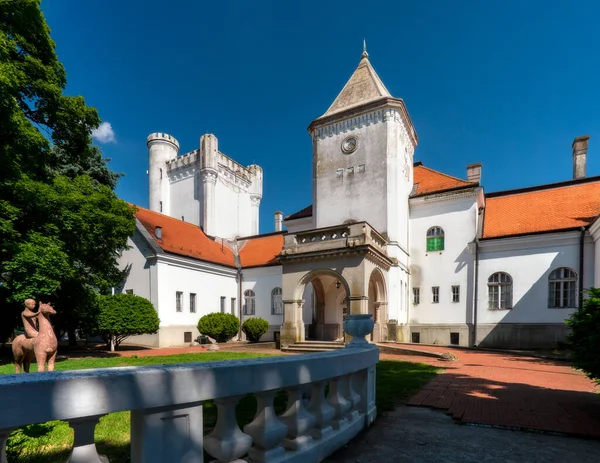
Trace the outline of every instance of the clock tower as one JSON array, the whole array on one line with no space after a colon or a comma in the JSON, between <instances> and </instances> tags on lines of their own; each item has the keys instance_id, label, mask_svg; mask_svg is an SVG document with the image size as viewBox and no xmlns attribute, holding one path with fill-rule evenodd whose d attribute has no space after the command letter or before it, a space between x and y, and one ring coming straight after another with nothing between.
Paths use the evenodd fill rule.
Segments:
<instances>
[{"instance_id":1,"label":"clock tower","mask_svg":"<svg viewBox=\"0 0 600 463\"><path fill-rule=\"evenodd\" d=\"M372 66L365 46L359 65L335 100L324 114L312 122L309 128L313 143L313 226L317 228L338 225L348 221L366 221L391 242L408 251L408 224L409 216L408 201L413 185L413 155L418 139L403 100L392 97Z\"/></svg>"}]
</instances>

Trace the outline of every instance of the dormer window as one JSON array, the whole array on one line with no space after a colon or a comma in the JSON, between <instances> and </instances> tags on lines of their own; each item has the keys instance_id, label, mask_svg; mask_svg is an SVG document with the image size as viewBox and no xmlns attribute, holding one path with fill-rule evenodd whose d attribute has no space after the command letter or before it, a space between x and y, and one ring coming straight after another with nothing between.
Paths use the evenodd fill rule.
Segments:
<instances>
[{"instance_id":1,"label":"dormer window","mask_svg":"<svg viewBox=\"0 0 600 463\"><path fill-rule=\"evenodd\" d=\"M427 232L426 239L426 252L444 251L444 231L441 227L435 226L430 228Z\"/></svg>"}]
</instances>

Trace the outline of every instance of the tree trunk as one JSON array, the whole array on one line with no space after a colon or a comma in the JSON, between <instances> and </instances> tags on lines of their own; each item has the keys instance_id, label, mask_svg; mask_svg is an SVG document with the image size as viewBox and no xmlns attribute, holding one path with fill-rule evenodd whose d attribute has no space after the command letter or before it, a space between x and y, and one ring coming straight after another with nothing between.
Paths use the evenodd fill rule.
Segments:
<instances>
[{"instance_id":1,"label":"tree trunk","mask_svg":"<svg viewBox=\"0 0 600 463\"><path fill-rule=\"evenodd\" d=\"M69 347L76 347L77 345L76 330L73 328L69 328L68 331L68 343Z\"/></svg>"},{"instance_id":2,"label":"tree trunk","mask_svg":"<svg viewBox=\"0 0 600 463\"><path fill-rule=\"evenodd\" d=\"M115 351L115 336L114 334L110 334L110 351L113 352Z\"/></svg>"}]
</instances>

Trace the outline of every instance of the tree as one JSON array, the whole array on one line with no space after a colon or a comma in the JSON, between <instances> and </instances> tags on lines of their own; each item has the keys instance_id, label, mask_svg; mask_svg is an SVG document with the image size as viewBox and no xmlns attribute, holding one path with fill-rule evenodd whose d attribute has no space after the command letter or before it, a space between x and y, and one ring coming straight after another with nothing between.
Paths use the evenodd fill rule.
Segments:
<instances>
[{"instance_id":1,"label":"tree","mask_svg":"<svg viewBox=\"0 0 600 463\"><path fill-rule=\"evenodd\" d=\"M198 329L201 334L214 338L218 342L226 342L232 338L238 331L239 325L239 319L234 315L225 313L217 312L205 315L198 321Z\"/></svg>"},{"instance_id":2,"label":"tree","mask_svg":"<svg viewBox=\"0 0 600 463\"><path fill-rule=\"evenodd\" d=\"M600 357L597 352L600 352L600 288L593 288L588 290L589 296L584 302L582 307L577 310L566 322L571 329L568 339L571 344L572 353L575 366L585 372L588 377L600 384Z\"/></svg>"},{"instance_id":3,"label":"tree","mask_svg":"<svg viewBox=\"0 0 600 463\"><path fill-rule=\"evenodd\" d=\"M242 330L246 335L249 341L254 342L258 342L263 335L267 332L269 327L269 323L265 320L261 318L257 317L253 317L245 320L242 326Z\"/></svg>"},{"instance_id":4,"label":"tree","mask_svg":"<svg viewBox=\"0 0 600 463\"><path fill-rule=\"evenodd\" d=\"M153 334L158 331L160 323L156 310L150 301L140 296L125 294L116 294L118 295L97 296L95 310L96 308L95 318L88 320L88 326L83 325L85 330L93 335L99 335L103 337L112 351L122 343L128 336L146 334Z\"/></svg>"},{"instance_id":5,"label":"tree","mask_svg":"<svg viewBox=\"0 0 600 463\"><path fill-rule=\"evenodd\" d=\"M117 255L127 247L127 238L133 234L135 224L134 211L113 192L120 175L111 171L99 148L92 145L91 131L99 125L100 120L95 109L86 105L82 96L65 96L66 73L55 52L55 46L37 0L0 0L0 135L0 258L0 337L4 339L16 324L23 299L27 297L53 301L58 313L55 326L70 333L70 341L74 342L74 332L96 294L105 293L120 282L123 275L117 267Z\"/></svg>"}]
</instances>

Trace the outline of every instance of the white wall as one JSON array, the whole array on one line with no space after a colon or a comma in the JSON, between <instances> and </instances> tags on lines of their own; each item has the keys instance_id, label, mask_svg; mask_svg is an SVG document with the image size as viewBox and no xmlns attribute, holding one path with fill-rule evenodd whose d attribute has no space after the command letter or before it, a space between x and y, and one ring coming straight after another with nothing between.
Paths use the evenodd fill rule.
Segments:
<instances>
[{"instance_id":1,"label":"white wall","mask_svg":"<svg viewBox=\"0 0 600 463\"><path fill-rule=\"evenodd\" d=\"M123 284L121 289L124 294L126 290L133 290L134 294L145 298L156 304L156 296L153 301L151 289L153 284L152 279L153 272L151 270L154 265L154 261L147 261L146 256L150 256L153 254L150 247L137 229L132 237L128 239L128 245L130 248L122 252L118 262L121 270L128 268L129 272Z\"/></svg>"},{"instance_id":2,"label":"white wall","mask_svg":"<svg viewBox=\"0 0 600 463\"><path fill-rule=\"evenodd\" d=\"M410 324L446 324L471 322L472 308L472 288L474 264L474 255L468 251L468 245L476 236L477 217L478 211L476 192L464 197L447 197L446 201L411 200L410 244L411 264L411 287L409 292ZM441 226L445 234L445 246L442 252L426 252L426 231L434 226ZM452 302L451 286L460 285L460 300L457 304ZM420 304L413 306L412 287L420 287ZM432 303L432 286L439 286L439 303Z\"/></svg>"},{"instance_id":3,"label":"white wall","mask_svg":"<svg viewBox=\"0 0 600 463\"><path fill-rule=\"evenodd\" d=\"M157 265L158 275L158 309L161 326L196 326L200 317L213 312L220 312L220 302L222 295L226 297L226 311L228 311L230 298L237 298L236 270L211 264L195 262L189 259L168 256L166 260L159 260ZM181 313L176 311L176 291L183 291L183 308ZM196 313L190 313L190 293L196 293Z\"/></svg>"},{"instance_id":4,"label":"white wall","mask_svg":"<svg viewBox=\"0 0 600 463\"><path fill-rule=\"evenodd\" d=\"M265 267L243 269L242 298L244 292L249 289L254 290L256 307L255 316L262 318L268 321L270 325L281 325L283 322L283 314L279 315L272 314L271 305L271 294L273 289L277 287L282 288L282 266L271 266ZM252 317L250 316L244 316L244 319Z\"/></svg>"},{"instance_id":5,"label":"white wall","mask_svg":"<svg viewBox=\"0 0 600 463\"><path fill-rule=\"evenodd\" d=\"M185 170L174 177L170 184L170 216L180 220L183 216L185 221L200 226L200 215L202 191L197 165L195 164L191 166L188 166Z\"/></svg>"},{"instance_id":6,"label":"white wall","mask_svg":"<svg viewBox=\"0 0 600 463\"><path fill-rule=\"evenodd\" d=\"M562 323L575 309L548 308L549 274L556 268L569 267L579 275L579 232L570 232L557 234L540 235L518 238L511 238L489 241L482 241L480 247L478 313L478 323ZM494 272L507 272L513 279L513 308L509 310L488 309L488 279ZM594 245L590 238L586 238L584 264L584 288L589 288L594 282Z\"/></svg>"},{"instance_id":7,"label":"white wall","mask_svg":"<svg viewBox=\"0 0 600 463\"><path fill-rule=\"evenodd\" d=\"M283 226L287 229L289 233L296 233L302 231L309 230L315 228L313 222L313 216L308 217L286 221L284 221Z\"/></svg>"}]
</instances>

